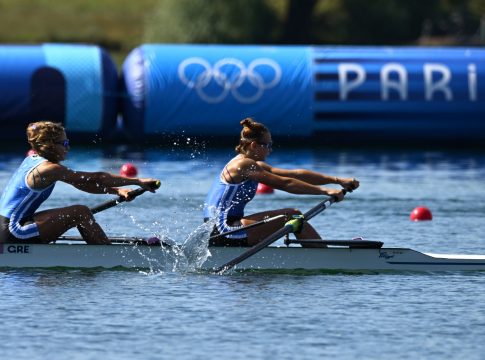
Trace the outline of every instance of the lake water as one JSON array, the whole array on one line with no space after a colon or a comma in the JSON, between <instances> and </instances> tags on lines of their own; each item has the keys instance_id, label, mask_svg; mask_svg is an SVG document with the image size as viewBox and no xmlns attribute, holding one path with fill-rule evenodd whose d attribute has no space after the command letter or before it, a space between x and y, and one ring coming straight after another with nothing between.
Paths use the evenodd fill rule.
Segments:
<instances>
[{"instance_id":1,"label":"lake water","mask_svg":"<svg viewBox=\"0 0 485 360\"><path fill-rule=\"evenodd\" d=\"M361 359L483 359L485 352L485 277L485 273L321 274L316 275L235 273L222 276L181 271L165 272L54 270L4 270L0 271L2 342L0 357L20 359L158 359L162 358L193 359L312 359L316 358ZM359 189L311 221L327 239L349 239L357 236L385 242L386 246L410 247L417 250L447 253L485 254L485 152L459 151L294 149L277 147L269 159L272 165L291 168L304 167L339 176L355 176L362 182ZM176 145L170 148L135 151L121 147L111 149L89 148L73 149L65 164L74 169L118 172L122 164L132 161L138 168L140 176L161 178L162 186L156 194L145 194L133 201L99 213L96 217L110 235L169 237L181 244L201 223L201 208L208 188L224 164L232 155L231 148L210 150L195 146L180 148ZM307 210L322 200L314 196L297 196L277 191L274 195L259 196L249 205L248 213L289 206ZM94 206L107 200L109 196L84 194L65 184L58 184L45 208L78 203ZM0 157L0 190L4 186L10 174L22 160L24 149L2 149ZM417 223L409 221L409 213L420 204L433 211L434 221Z\"/></svg>"}]
</instances>

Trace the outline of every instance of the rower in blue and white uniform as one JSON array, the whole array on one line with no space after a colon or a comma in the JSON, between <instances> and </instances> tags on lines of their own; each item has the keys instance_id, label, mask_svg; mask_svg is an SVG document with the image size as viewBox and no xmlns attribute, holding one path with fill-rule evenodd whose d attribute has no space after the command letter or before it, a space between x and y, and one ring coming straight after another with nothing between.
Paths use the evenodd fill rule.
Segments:
<instances>
[{"instance_id":1,"label":"rower in blue and white uniform","mask_svg":"<svg viewBox=\"0 0 485 360\"><path fill-rule=\"evenodd\" d=\"M26 158L10 179L0 198L0 242L16 242L20 240L26 240L30 243L39 242L39 231L37 225L32 218L34 214L39 207L50 195L54 189L55 183L52 184L44 189L37 190L30 187L26 181L27 177L31 172L35 171L38 166L48 160L38 155L31 155Z\"/></svg>"},{"instance_id":2,"label":"rower in blue and white uniform","mask_svg":"<svg viewBox=\"0 0 485 360\"><path fill-rule=\"evenodd\" d=\"M231 231L237 230L243 226L241 220L244 216L244 209L247 203L253 199L256 193L258 182L248 179L240 183L235 183L226 166L214 182L211 189L208 194L204 206L204 217L205 221L214 218L216 219L215 227L211 235L217 235ZM217 241L212 241L211 245L240 246L247 246L247 233L243 230L222 237Z\"/></svg>"},{"instance_id":3,"label":"rower in blue and white uniform","mask_svg":"<svg viewBox=\"0 0 485 360\"><path fill-rule=\"evenodd\" d=\"M210 245L217 246L252 246L284 226L285 220L277 215L285 215L289 217L302 214L299 210L290 208L265 211L250 215L245 215L245 207L254 198L259 182L273 188L296 194L331 195L342 201L344 194L342 189L353 190L359 186L359 182L354 178L339 178L304 169L287 170L273 167L265 162L272 150L272 140L270 132L263 124L256 122L249 117L240 122L243 128L236 151L238 155L228 162L213 184L207 196L204 206L204 220L215 219L215 224L211 238ZM319 235L311 225L306 223L301 232L294 235L299 239L320 239ZM265 219L278 216L278 219L249 228L245 228L256 222L260 222ZM340 185L341 189L324 188L318 185L335 184ZM226 235L221 235L237 229L242 230Z\"/></svg>"},{"instance_id":4,"label":"rower in blue and white uniform","mask_svg":"<svg viewBox=\"0 0 485 360\"><path fill-rule=\"evenodd\" d=\"M89 244L109 244L110 241L88 207L83 205L74 205L38 211L39 207L51 194L56 182L61 181L71 185L82 191L93 194L115 194L124 198L130 200L130 188L120 188L127 185L138 185L146 190L154 192L153 183L157 183L157 179L126 178L104 172L93 172L73 171L60 163L66 159L70 146L64 128L61 124L48 121L40 121L28 125L26 133L28 142L37 155L27 157L13 174L0 198L0 242L48 243L55 240L69 229L76 227L85 241Z\"/></svg>"}]
</instances>

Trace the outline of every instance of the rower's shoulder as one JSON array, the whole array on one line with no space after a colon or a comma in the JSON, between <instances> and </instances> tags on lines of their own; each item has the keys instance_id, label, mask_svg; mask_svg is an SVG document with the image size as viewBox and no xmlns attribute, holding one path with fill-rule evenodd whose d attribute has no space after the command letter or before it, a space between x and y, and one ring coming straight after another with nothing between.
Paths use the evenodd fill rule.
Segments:
<instances>
[{"instance_id":1,"label":"rower's shoulder","mask_svg":"<svg viewBox=\"0 0 485 360\"><path fill-rule=\"evenodd\" d=\"M236 170L240 172L249 171L253 171L261 168L262 167L260 163L260 162L250 158L242 157L243 158L234 159L230 161L227 165L228 169L232 169Z\"/></svg>"},{"instance_id":2,"label":"rower's shoulder","mask_svg":"<svg viewBox=\"0 0 485 360\"><path fill-rule=\"evenodd\" d=\"M47 160L43 162L37 166L38 171L44 175L48 175L63 174L67 171L69 171L69 169L63 165L59 163L55 163Z\"/></svg>"},{"instance_id":3,"label":"rower's shoulder","mask_svg":"<svg viewBox=\"0 0 485 360\"><path fill-rule=\"evenodd\" d=\"M231 168L239 168L250 165L255 162L253 161L255 160L238 155L230 160L226 165L226 167Z\"/></svg>"}]
</instances>

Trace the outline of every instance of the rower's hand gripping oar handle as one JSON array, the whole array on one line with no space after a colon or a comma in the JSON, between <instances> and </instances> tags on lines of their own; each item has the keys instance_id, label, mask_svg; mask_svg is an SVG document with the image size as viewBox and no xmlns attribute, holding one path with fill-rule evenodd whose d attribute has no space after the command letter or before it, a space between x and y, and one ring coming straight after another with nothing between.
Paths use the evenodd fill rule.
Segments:
<instances>
[{"instance_id":1,"label":"rower's hand gripping oar handle","mask_svg":"<svg viewBox=\"0 0 485 360\"><path fill-rule=\"evenodd\" d=\"M143 188L139 188L137 189L132 191L127 194L129 195L128 199L121 196L120 196L116 199L110 200L106 202L96 206L90 209L93 214L95 214L102 211L115 206L119 204L128 200L133 200L133 199L147 191L147 190ZM154 190L158 189L161 185L160 181L156 180L155 182L154 180L151 186L151 189Z\"/></svg>"}]
</instances>

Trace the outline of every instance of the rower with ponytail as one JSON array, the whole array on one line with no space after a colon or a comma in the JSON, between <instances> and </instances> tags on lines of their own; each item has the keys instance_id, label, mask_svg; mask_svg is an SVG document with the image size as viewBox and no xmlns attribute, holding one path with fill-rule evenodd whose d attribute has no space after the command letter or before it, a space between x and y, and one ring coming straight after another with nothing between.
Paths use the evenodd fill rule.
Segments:
<instances>
[{"instance_id":1,"label":"rower with ponytail","mask_svg":"<svg viewBox=\"0 0 485 360\"><path fill-rule=\"evenodd\" d=\"M239 154L244 154L247 147L251 142L261 140L265 134L269 133L269 130L262 124L255 121L251 118L246 118L240 122L240 123L243 128L241 132L239 143L236 147L236 152Z\"/></svg>"},{"instance_id":2,"label":"rower with ponytail","mask_svg":"<svg viewBox=\"0 0 485 360\"><path fill-rule=\"evenodd\" d=\"M284 226L285 221L283 217L260 226L244 229L243 228L269 217L274 217L282 214L289 216L302 214L299 210L290 208L270 210L250 215L244 213L245 206L254 198L257 187L260 182L273 188L295 194L322 195L335 196L339 201L343 199L344 194L343 189L354 190L359 186L359 182L354 178L342 178L304 169L284 169L273 167L266 163L266 159L272 152L272 138L269 129L264 125L251 118L245 118L240 123L242 127L239 143L235 148L237 155L227 163L217 176L207 196L204 206L204 220L215 219L215 224L212 235L211 246L253 246L270 234ZM298 239L321 239L319 235L310 224L306 224L302 231L296 235ZM335 184L339 185L340 189L328 188L320 185ZM224 236L214 236L228 232L232 233Z\"/></svg>"}]
</instances>

